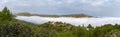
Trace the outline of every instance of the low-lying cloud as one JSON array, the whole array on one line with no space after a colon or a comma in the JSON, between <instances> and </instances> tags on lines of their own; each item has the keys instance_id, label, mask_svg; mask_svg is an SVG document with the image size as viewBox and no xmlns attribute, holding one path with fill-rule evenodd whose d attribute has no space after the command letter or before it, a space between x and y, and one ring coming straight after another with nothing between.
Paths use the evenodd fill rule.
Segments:
<instances>
[{"instance_id":1,"label":"low-lying cloud","mask_svg":"<svg viewBox=\"0 0 120 37\"><path fill-rule=\"evenodd\" d=\"M31 16L27 17L29 16L16 16L18 17L14 17L19 20L23 20L29 22L31 22L37 24L41 24L45 23L49 21L51 21L58 22L56 21L62 22L69 23L76 26L81 25L85 24L84 25L84 26L88 26L88 24L92 24L92 26L100 26L106 24L120 24L120 18L118 17L108 17L94 18L79 18L65 17L54 18L50 17L45 17Z\"/></svg>"}]
</instances>

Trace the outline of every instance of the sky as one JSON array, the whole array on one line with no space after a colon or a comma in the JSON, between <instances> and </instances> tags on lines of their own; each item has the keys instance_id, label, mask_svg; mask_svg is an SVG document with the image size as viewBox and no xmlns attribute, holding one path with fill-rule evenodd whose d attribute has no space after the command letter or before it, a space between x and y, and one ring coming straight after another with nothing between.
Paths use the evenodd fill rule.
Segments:
<instances>
[{"instance_id":1,"label":"sky","mask_svg":"<svg viewBox=\"0 0 120 37\"><path fill-rule=\"evenodd\" d=\"M0 0L0 10L2 10L6 5L13 13L24 12L28 12L36 14L86 14L94 16L110 17L120 17L120 0Z\"/></svg>"}]
</instances>

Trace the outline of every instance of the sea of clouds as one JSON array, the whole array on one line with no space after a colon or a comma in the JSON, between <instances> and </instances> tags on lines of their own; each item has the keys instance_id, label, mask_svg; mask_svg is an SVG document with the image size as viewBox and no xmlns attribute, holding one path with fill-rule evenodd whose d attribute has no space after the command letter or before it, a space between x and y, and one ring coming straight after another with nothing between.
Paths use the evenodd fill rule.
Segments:
<instances>
[{"instance_id":1,"label":"sea of clouds","mask_svg":"<svg viewBox=\"0 0 120 37\"><path fill-rule=\"evenodd\" d=\"M100 26L106 24L120 24L120 17L107 17L93 18L79 18L65 17L60 17L56 18L52 17L46 17L32 16L19 16L15 17L16 19L25 21L37 24L41 24L45 23L49 21L51 21L58 22L56 21L61 22L69 23L76 26L81 25L88 26L88 24L92 24L92 26Z\"/></svg>"}]
</instances>

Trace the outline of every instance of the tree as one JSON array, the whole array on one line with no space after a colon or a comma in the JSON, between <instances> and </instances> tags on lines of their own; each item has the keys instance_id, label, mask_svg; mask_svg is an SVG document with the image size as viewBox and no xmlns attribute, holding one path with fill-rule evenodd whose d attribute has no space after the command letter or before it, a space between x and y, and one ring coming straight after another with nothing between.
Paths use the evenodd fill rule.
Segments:
<instances>
[{"instance_id":1,"label":"tree","mask_svg":"<svg viewBox=\"0 0 120 37\"><path fill-rule=\"evenodd\" d=\"M0 13L0 21L8 21L12 20L12 13L10 11L6 6Z\"/></svg>"},{"instance_id":2,"label":"tree","mask_svg":"<svg viewBox=\"0 0 120 37\"><path fill-rule=\"evenodd\" d=\"M94 26L93 28L91 24L90 24L86 27L90 30L94 28Z\"/></svg>"},{"instance_id":3,"label":"tree","mask_svg":"<svg viewBox=\"0 0 120 37\"><path fill-rule=\"evenodd\" d=\"M91 24L90 24L86 27L88 28L89 36L89 37L93 37L94 27L93 28Z\"/></svg>"}]
</instances>

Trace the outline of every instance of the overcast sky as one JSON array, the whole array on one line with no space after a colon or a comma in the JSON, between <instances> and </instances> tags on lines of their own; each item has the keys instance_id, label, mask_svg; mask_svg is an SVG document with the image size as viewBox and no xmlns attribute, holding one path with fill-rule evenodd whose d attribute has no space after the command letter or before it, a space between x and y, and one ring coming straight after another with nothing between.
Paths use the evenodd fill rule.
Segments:
<instances>
[{"instance_id":1,"label":"overcast sky","mask_svg":"<svg viewBox=\"0 0 120 37\"><path fill-rule=\"evenodd\" d=\"M39 14L37 13L42 14L81 14L82 13L94 16L104 16L104 17L108 16L113 17L113 16L118 17L120 17L120 0L0 0L0 10L3 9L6 5L13 13L18 12L28 12L33 13L37 14L35 13Z\"/></svg>"}]
</instances>

